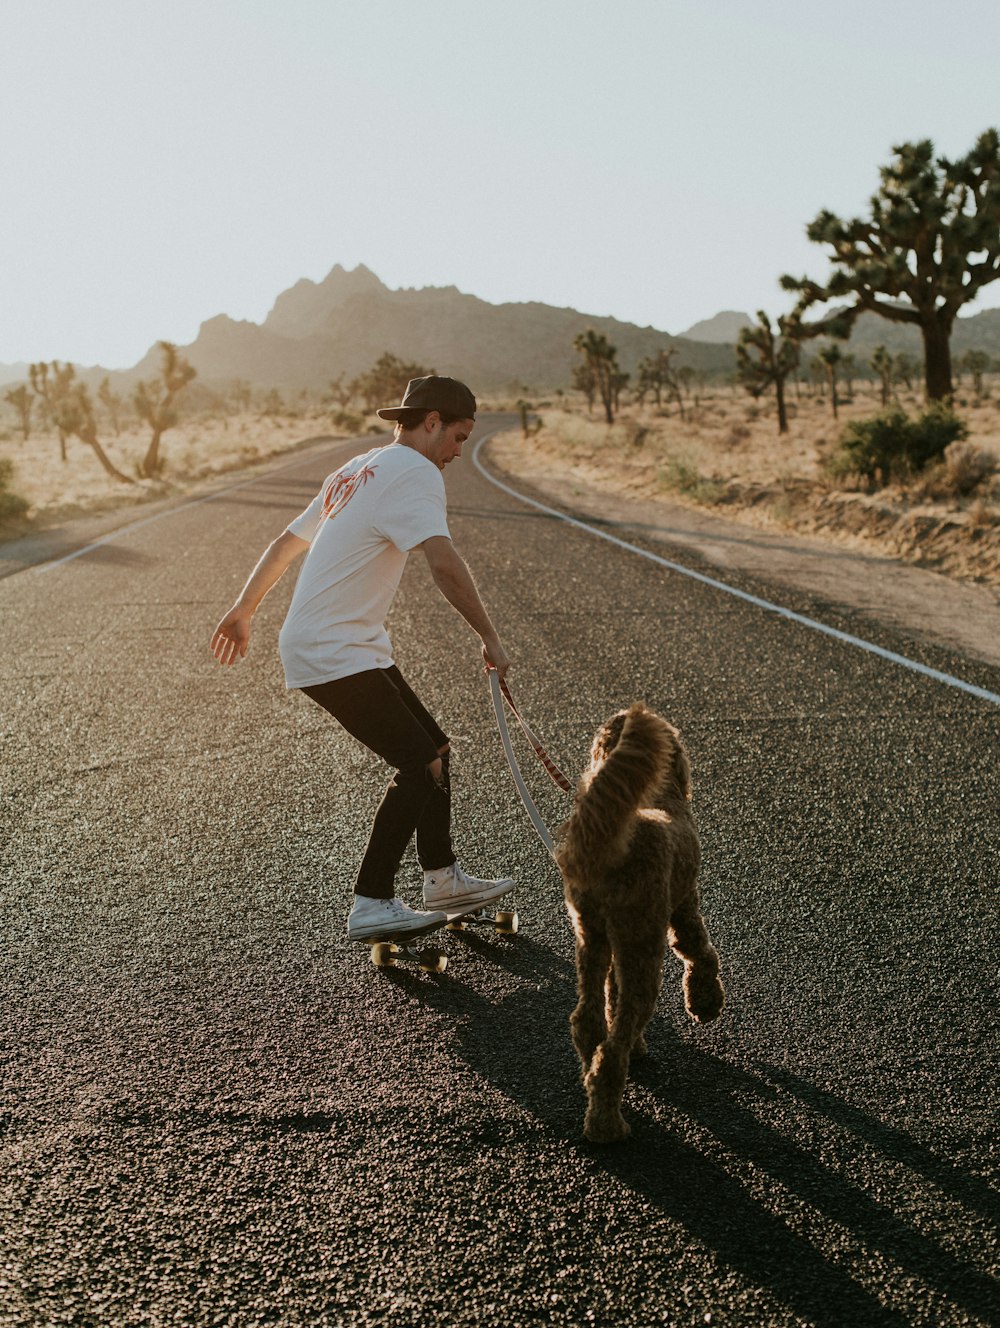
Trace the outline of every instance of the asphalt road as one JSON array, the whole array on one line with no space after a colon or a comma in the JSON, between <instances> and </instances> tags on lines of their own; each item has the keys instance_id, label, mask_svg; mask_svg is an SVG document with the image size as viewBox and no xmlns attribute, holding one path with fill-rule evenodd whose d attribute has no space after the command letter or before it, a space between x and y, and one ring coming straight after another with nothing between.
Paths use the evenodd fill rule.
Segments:
<instances>
[{"instance_id":1,"label":"asphalt road","mask_svg":"<svg viewBox=\"0 0 1000 1328\"><path fill-rule=\"evenodd\" d=\"M849 1328L996 1323L996 923L1000 708L604 544L495 490L464 460L447 472L452 529L517 662L510 679L522 708L564 770L580 770L596 723L637 696L676 720L690 748L704 852L703 899L729 988L724 1016L707 1029L686 1020L672 956L646 1062L635 1067L626 1100L632 1140L607 1149L581 1141L583 1102L566 1021L574 1000L573 948L557 875L518 802L498 742L474 637L437 593L419 556L411 559L389 623L401 668L453 736L457 845L470 871L517 876L518 937L447 937L447 973L379 972L344 935L350 883L386 773L303 696L284 692L274 640L293 585L287 577L260 609L249 658L228 673L210 659L208 637L261 550L357 444L318 450L209 502L175 508L70 561L25 567L2 581L2 1178L0 1182L0 1326L41 1325L762 1325ZM885 630L878 643L999 693L1000 672ZM523 766L549 826L561 820L567 803L522 748ZM835 607L782 593L788 607L839 626ZM416 899L417 863L408 859L399 893ZM773 599L767 582L735 579L744 589Z\"/></svg>"}]
</instances>

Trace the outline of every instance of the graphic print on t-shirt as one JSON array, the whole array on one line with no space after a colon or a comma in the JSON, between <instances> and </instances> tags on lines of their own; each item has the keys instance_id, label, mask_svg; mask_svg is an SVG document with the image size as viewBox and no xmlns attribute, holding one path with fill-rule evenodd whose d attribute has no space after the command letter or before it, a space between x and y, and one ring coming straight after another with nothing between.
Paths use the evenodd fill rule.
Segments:
<instances>
[{"instance_id":1,"label":"graphic print on t-shirt","mask_svg":"<svg viewBox=\"0 0 1000 1328\"><path fill-rule=\"evenodd\" d=\"M345 474L342 470L334 476L324 495L323 508L323 516L329 518L334 516L345 507L359 487L363 487L367 480L373 476L378 467L365 465L352 474Z\"/></svg>"}]
</instances>

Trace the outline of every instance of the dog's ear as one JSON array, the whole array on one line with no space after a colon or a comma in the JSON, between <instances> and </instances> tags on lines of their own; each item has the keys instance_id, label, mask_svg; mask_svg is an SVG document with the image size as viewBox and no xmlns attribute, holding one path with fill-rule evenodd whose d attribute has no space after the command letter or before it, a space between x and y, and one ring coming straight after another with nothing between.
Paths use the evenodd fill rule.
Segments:
<instances>
[{"instance_id":1,"label":"dog's ear","mask_svg":"<svg viewBox=\"0 0 1000 1328\"><path fill-rule=\"evenodd\" d=\"M605 762L619 742L626 718L629 712L625 710L621 710L605 722L597 731L591 749L591 768L595 769Z\"/></svg>"}]
</instances>

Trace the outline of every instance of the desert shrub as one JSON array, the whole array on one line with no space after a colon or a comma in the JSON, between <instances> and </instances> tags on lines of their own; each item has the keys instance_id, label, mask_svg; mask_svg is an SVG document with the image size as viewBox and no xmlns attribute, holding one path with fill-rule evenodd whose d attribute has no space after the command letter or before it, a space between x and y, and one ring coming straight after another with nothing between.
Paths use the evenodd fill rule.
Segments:
<instances>
[{"instance_id":1,"label":"desert shrub","mask_svg":"<svg viewBox=\"0 0 1000 1328\"><path fill-rule=\"evenodd\" d=\"M958 440L948 445L945 450L943 461L929 478L928 489L934 496L949 497L964 497L970 495L998 472L998 462L994 455L964 440Z\"/></svg>"},{"instance_id":2,"label":"desert shrub","mask_svg":"<svg viewBox=\"0 0 1000 1328\"><path fill-rule=\"evenodd\" d=\"M835 478L860 477L872 483L887 483L893 479L900 479L922 470L933 461L941 459L950 444L968 437L968 428L947 404L935 401L917 418L907 416L902 409L895 407L867 418L850 422L841 437L837 448L827 462L828 469Z\"/></svg>"},{"instance_id":3,"label":"desert shrub","mask_svg":"<svg viewBox=\"0 0 1000 1328\"><path fill-rule=\"evenodd\" d=\"M360 433L364 424L363 417L341 408L332 414L331 419L333 427L352 433Z\"/></svg>"},{"instance_id":4,"label":"desert shrub","mask_svg":"<svg viewBox=\"0 0 1000 1328\"><path fill-rule=\"evenodd\" d=\"M622 422L622 429L626 443L630 446L636 448L642 448L650 432L649 427L641 424L637 421L629 419Z\"/></svg>"},{"instance_id":5,"label":"desert shrub","mask_svg":"<svg viewBox=\"0 0 1000 1328\"><path fill-rule=\"evenodd\" d=\"M697 502L708 504L716 504L724 501L726 494L725 486L716 480L703 476L693 464L681 457L669 457L657 472L658 481L662 488L683 494Z\"/></svg>"},{"instance_id":6,"label":"desert shrub","mask_svg":"<svg viewBox=\"0 0 1000 1328\"><path fill-rule=\"evenodd\" d=\"M13 479L14 469L13 462L8 458L2 458L0 462L0 526L22 515L27 511L29 504L23 497L13 491L11 487Z\"/></svg>"},{"instance_id":7,"label":"desert shrub","mask_svg":"<svg viewBox=\"0 0 1000 1328\"><path fill-rule=\"evenodd\" d=\"M735 423L729 429L723 440L725 446L730 447L737 447L751 437L751 431L745 424Z\"/></svg>"}]
</instances>

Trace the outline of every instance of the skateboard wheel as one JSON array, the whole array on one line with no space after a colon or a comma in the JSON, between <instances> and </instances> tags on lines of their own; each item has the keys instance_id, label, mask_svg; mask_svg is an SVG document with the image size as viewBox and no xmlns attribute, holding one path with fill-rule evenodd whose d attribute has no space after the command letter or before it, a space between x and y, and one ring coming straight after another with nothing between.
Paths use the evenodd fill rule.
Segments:
<instances>
[{"instance_id":1,"label":"skateboard wheel","mask_svg":"<svg viewBox=\"0 0 1000 1328\"><path fill-rule=\"evenodd\" d=\"M436 950L430 950L425 952L420 962L420 966L424 971L440 973L445 971L447 967L447 956L444 951Z\"/></svg>"},{"instance_id":2,"label":"skateboard wheel","mask_svg":"<svg viewBox=\"0 0 1000 1328\"><path fill-rule=\"evenodd\" d=\"M371 960L374 965L380 967L390 967L395 966L396 947L390 942L380 942L373 945L371 951Z\"/></svg>"},{"instance_id":3,"label":"skateboard wheel","mask_svg":"<svg viewBox=\"0 0 1000 1328\"><path fill-rule=\"evenodd\" d=\"M447 924L446 929L450 931L457 932L466 930L466 926L465 922L459 919L455 919Z\"/></svg>"},{"instance_id":4,"label":"skateboard wheel","mask_svg":"<svg viewBox=\"0 0 1000 1328\"><path fill-rule=\"evenodd\" d=\"M516 934L518 930L519 924L518 914L514 911L501 911L496 914L495 923L498 930L507 934Z\"/></svg>"}]
</instances>

